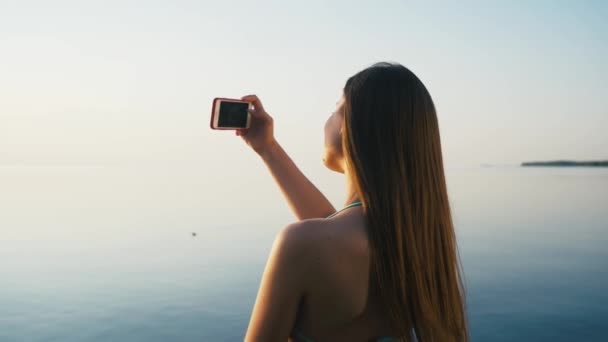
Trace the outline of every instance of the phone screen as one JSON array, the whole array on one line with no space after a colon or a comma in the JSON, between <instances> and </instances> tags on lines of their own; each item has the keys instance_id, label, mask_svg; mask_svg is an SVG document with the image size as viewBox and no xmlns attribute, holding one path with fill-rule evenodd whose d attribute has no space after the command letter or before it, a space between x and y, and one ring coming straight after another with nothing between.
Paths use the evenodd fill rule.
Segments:
<instances>
[{"instance_id":1,"label":"phone screen","mask_svg":"<svg viewBox=\"0 0 608 342\"><path fill-rule=\"evenodd\" d=\"M218 122L218 127L240 127L245 128L247 124L248 111L249 103L226 102L222 101L220 104Z\"/></svg>"}]
</instances>

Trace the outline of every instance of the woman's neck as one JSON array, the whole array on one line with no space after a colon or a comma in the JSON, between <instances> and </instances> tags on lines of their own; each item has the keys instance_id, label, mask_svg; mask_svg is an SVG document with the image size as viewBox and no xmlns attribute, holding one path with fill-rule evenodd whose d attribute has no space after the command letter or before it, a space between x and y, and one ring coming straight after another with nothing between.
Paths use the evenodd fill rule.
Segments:
<instances>
[{"instance_id":1,"label":"woman's neck","mask_svg":"<svg viewBox=\"0 0 608 342\"><path fill-rule=\"evenodd\" d=\"M348 205L356 201L360 201L358 194L356 192L354 184L351 176L347 170L346 169L344 173L346 180L346 194L344 206Z\"/></svg>"}]
</instances>

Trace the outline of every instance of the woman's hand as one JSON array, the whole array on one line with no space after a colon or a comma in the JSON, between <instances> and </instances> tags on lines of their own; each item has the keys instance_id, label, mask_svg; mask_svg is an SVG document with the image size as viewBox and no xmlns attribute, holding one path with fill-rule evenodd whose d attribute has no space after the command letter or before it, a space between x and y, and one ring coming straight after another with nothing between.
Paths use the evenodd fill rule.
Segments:
<instances>
[{"instance_id":1,"label":"woman's hand","mask_svg":"<svg viewBox=\"0 0 608 342\"><path fill-rule=\"evenodd\" d=\"M242 137L242 138L249 146L253 148L256 153L261 154L270 148L276 143L273 132L273 118L265 111L261 101L256 95L249 95L241 97L241 100L253 103L253 109L250 110L251 118L250 127L247 129L237 129L235 134Z\"/></svg>"}]
</instances>

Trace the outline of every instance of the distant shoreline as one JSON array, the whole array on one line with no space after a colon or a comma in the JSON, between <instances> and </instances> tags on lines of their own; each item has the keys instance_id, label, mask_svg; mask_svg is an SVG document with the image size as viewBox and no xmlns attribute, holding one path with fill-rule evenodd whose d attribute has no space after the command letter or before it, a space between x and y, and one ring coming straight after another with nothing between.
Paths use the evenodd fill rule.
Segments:
<instances>
[{"instance_id":1,"label":"distant shoreline","mask_svg":"<svg viewBox=\"0 0 608 342\"><path fill-rule=\"evenodd\" d=\"M533 166L549 166L570 167L576 166L593 167L608 167L608 160L598 161L581 161L559 160L554 161L538 161L522 162L521 165L522 167Z\"/></svg>"}]
</instances>

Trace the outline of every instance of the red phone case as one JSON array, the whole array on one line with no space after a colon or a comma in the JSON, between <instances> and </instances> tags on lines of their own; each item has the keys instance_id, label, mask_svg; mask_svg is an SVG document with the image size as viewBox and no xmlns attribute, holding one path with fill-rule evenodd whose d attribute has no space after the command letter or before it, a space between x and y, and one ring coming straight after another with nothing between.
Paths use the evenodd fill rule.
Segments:
<instances>
[{"instance_id":1,"label":"red phone case","mask_svg":"<svg viewBox=\"0 0 608 342\"><path fill-rule=\"evenodd\" d=\"M235 130L235 128L223 128L219 127L215 128L213 126L213 122L214 120L216 103L221 100L223 100L235 102L247 103L249 102L238 99L224 98L219 98L219 97L213 99L212 109L211 111L210 128L216 130Z\"/></svg>"}]
</instances>

